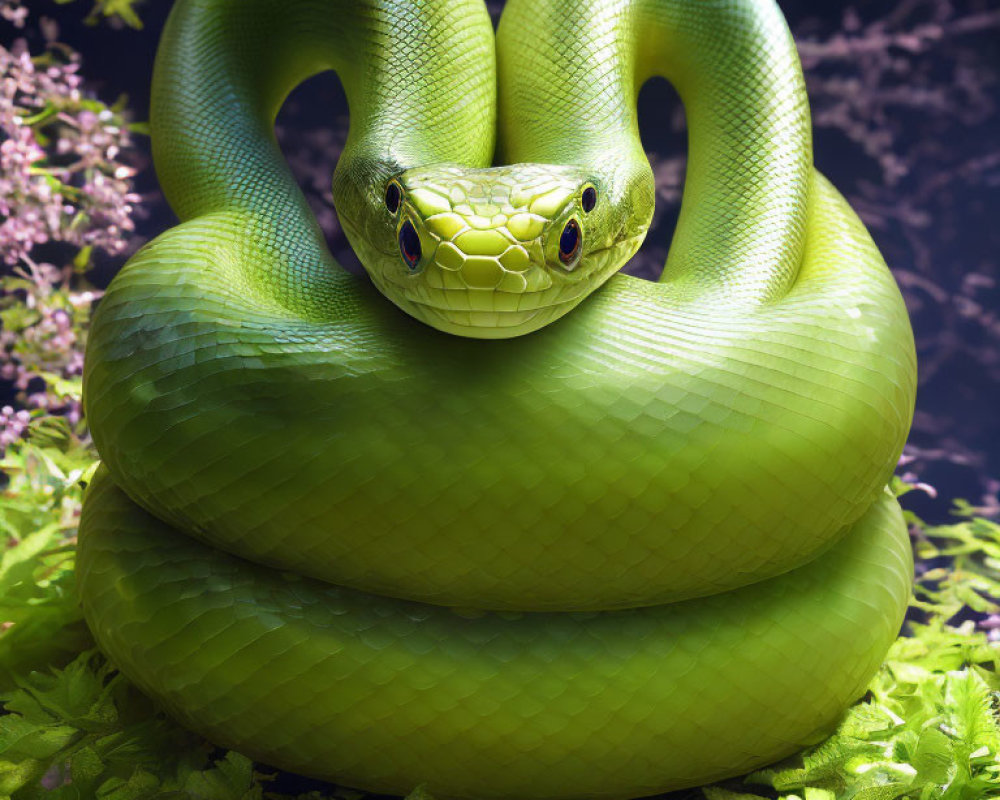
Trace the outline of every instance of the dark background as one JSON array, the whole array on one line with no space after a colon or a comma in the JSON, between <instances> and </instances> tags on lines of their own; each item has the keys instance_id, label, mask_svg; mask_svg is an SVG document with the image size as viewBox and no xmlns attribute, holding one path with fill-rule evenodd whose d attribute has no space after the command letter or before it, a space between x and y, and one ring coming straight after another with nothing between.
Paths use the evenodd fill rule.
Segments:
<instances>
[{"instance_id":1,"label":"dark background","mask_svg":"<svg viewBox=\"0 0 1000 800\"><path fill-rule=\"evenodd\" d=\"M902 473L909 471L938 489L938 498L912 493L905 504L932 521L945 521L952 498L963 497L990 514L1000 512L1000 418L996 412L1000 393L1000 201L1000 4L995 0L903 0L851 3L779 0L798 42L808 80L815 128L815 162L861 213L901 285L911 313L918 345L920 381L916 415ZM87 86L108 102L125 93L136 120L147 119L150 75L158 35L170 6L169 0L146 0L137 7L146 27L138 31L109 25L85 26L88 0L61 5L52 0L28 0L33 22L44 15L58 22L60 39L81 52ZM278 121L279 137L339 260L349 267L358 265L338 226L329 194L330 177L347 130L346 104L337 78L329 73L312 79L292 93ZM654 225L642 249L624 271L652 278L663 265L679 206L686 146L682 107L666 81L652 81L639 96L641 132L657 175L658 195ZM162 200L148 158L148 141L138 136L147 164L136 179L144 198L135 245L173 225L174 217ZM102 259L96 281L104 285L125 259ZM0 21L0 43L23 34ZM488 2L495 20L503 2ZM32 51L43 46L35 32Z\"/></svg>"}]
</instances>

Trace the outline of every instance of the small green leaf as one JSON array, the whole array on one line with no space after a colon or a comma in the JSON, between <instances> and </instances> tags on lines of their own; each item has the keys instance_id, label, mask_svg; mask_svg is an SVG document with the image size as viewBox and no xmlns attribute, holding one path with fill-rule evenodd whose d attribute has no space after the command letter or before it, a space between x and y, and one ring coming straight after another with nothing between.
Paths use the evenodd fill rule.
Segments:
<instances>
[{"instance_id":1,"label":"small green leaf","mask_svg":"<svg viewBox=\"0 0 1000 800\"><path fill-rule=\"evenodd\" d=\"M854 794L852 800L894 800L910 793L912 788L909 784L897 783L892 783L881 785L869 786L861 789ZM808 794L804 800L811 800Z\"/></svg>"},{"instance_id":2,"label":"small green leaf","mask_svg":"<svg viewBox=\"0 0 1000 800\"><path fill-rule=\"evenodd\" d=\"M421 784L416 787L408 794L404 800L436 800L427 788L426 784Z\"/></svg>"},{"instance_id":3,"label":"small green leaf","mask_svg":"<svg viewBox=\"0 0 1000 800\"><path fill-rule=\"evenodd\" d=\"M192 800L259 800L263 797L261 785L255 783L252 760L230 750L222 760L217 762L214 768L202 771L192 771L186 775L182 788Z\"/></svg>"},{"instance_id":4,"label":"small green leaf","mask_svg":"<svg viewBox=\"0 0 1000 800\"><path fill-rule=\"evenodd\" d=\"M90 269L93 251L93 247L88 245L81 248L74 258L73 261L73 265L76 270L80 272L84 272Z\"/></svg>"}]
</instances>

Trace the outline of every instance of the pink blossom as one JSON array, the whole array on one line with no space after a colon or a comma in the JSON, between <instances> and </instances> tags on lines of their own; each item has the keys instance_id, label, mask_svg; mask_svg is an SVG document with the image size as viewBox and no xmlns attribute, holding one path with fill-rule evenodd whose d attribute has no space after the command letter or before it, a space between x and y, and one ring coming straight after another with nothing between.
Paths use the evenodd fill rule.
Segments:
<instances>
[{"instance_id":1,"label":"pink blossom","mask_svg":"<svg viewBox=\"0 0 1000 800\"><path fill-rule=\"evenodd\" d=\"M23 28L29 12L27 8L22 4L22 0L0 0L0 18L12 23L17 28Z\"/></svg>"},{"instance_id":2,"label":"pink blossom","mask_svg":"<svg viewBox=\"0 0 1000 800\"><path fill-rule=\"evenodd\" d=\"M30 413L25 410L16 410L8 404L0 408L0 456L10 446L22 438L27 429L31 419Z\"/></svg>"},{"instance_id":3,"label":"pink blossom","mask_svg":"<svg viewBox=\"0 0 1000 800\"><path fill-rule=\"evenodd\" d=\"M32 58L24 40L16 40L9 50L0 46L0 190L0 212L5 218L0 225L0 257L11 266L28 257L35 246L51 241L67 242L79 247L92 246L116 255L124 250L133 227L132 212L138 196L132 192L131 135L120 114L81 93L78 55L63 47L51 47L41 55Z\"/></svg>"}]
</instances>

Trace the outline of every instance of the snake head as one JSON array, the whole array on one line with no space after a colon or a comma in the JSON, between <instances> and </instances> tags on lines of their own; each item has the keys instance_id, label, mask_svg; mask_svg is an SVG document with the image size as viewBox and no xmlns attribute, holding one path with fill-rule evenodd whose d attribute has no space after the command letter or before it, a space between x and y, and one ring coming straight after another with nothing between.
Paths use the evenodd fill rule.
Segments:
<instances>
[{"instance_id":1,"label":"snake head","mask_svg":"<svg viewBox=\"0 0 1000 800\"><path fill-rule=\"evenodd\" d=\"M389 299L412 316L444 332L474 338L506 338L530 333L561 317L607 280L637 249L642 235L628 235L612 225L613 210L598 181L579 167L527 164L475 169L447 164L414 168L390 179L385 186L384 201L395 227L397 248L392 258L381 258L368 270L375 284Z\"/></svg>"}]
</instances>

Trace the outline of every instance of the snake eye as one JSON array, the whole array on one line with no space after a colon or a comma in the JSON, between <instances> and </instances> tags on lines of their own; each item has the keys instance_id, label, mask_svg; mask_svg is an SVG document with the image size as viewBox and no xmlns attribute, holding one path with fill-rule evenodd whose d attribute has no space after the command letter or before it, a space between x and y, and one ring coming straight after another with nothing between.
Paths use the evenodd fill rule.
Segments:
<instances>
[{"instance_id":1,"label":"snake eye","mask_svg":"<svg viewBox=\"0 0 1000 800\"><path fill-rule=\"evenodd\" d=\"M393 180L387 186L385 196L385 203L390 213L394 214L398 211L402 196L402 191L398 183Z\"/></svg>"},{"instance_id":2,"label":"snake eye","mask_svg":"<svg viewBox=\"0 0 1000 800\"><path fill-rule=\"evenodd\" d=\"M411 271L415 270L420 260L422 254L422 250L419 236L411 221L407 220L400 229L398 239L401 254L405 263Z\"/></svg>"},{"instance_id":3,"label":"snake eye","mask_svg":"<svg viewBox=\"0 0 1000 800\"><path fill-rule=\"evenodd\" d=\"M564 228L561 234L559 242L559 259L565 265L569 266L579 252L582 237L578 223L572 218Z\"/></svg>"},{"instance_id":4,"label":"snake eye","mask_svg":"<svg viewBox=\"0 0 1000 800\"><path fill-rule=\"evenodd\" d=\"M581 204L584 212L588 213L595 207L597 199L596 189L590 185L583 192L581 198Z\"/></svg>"}]
</instances>

